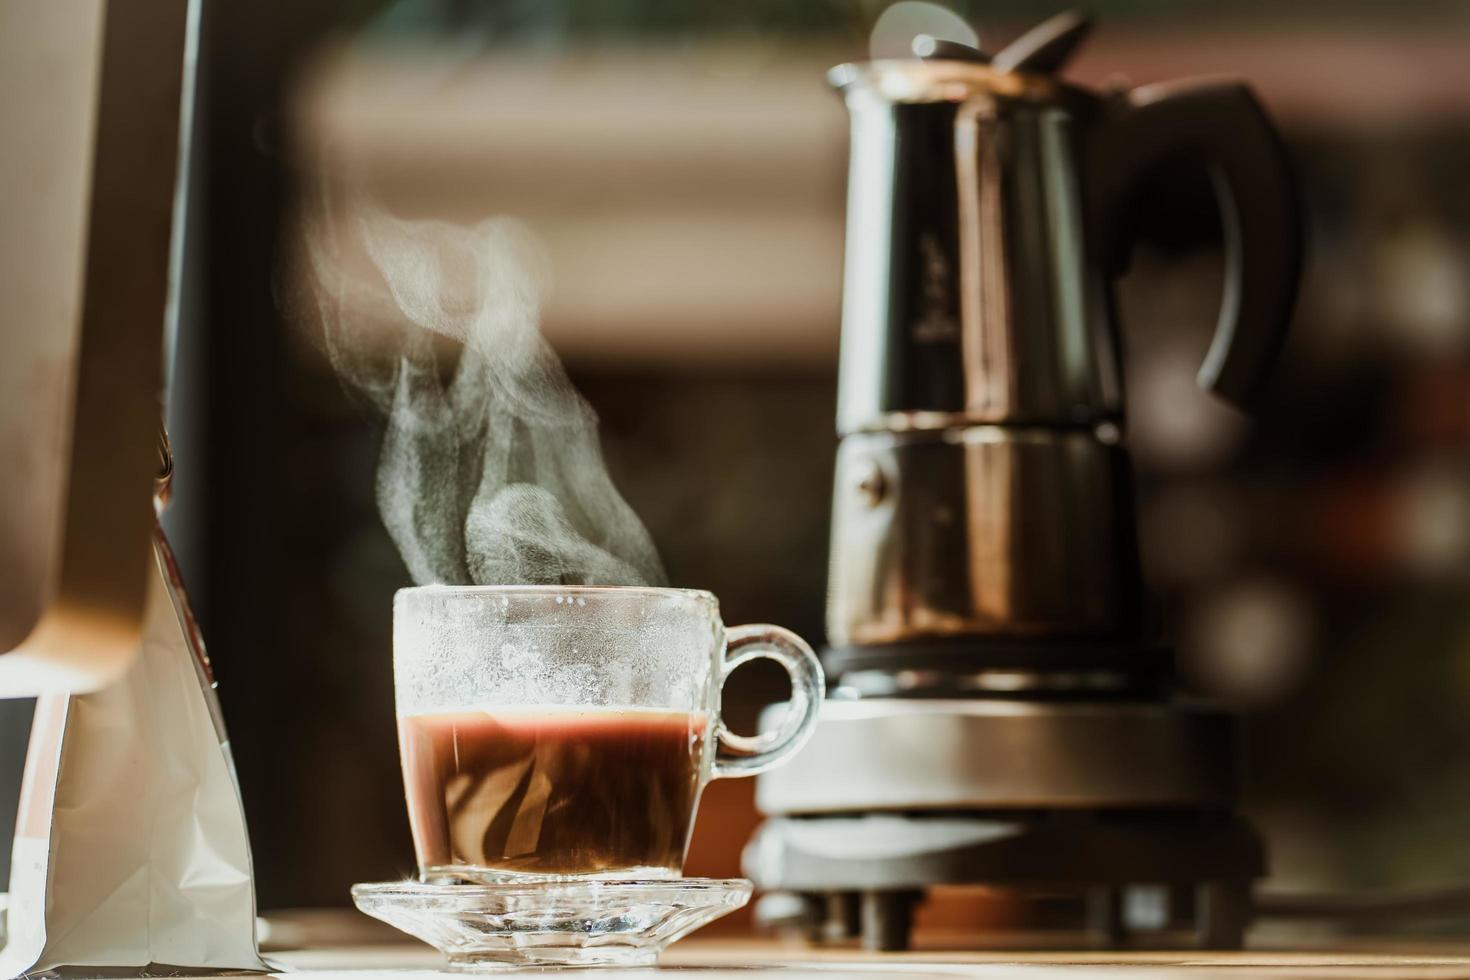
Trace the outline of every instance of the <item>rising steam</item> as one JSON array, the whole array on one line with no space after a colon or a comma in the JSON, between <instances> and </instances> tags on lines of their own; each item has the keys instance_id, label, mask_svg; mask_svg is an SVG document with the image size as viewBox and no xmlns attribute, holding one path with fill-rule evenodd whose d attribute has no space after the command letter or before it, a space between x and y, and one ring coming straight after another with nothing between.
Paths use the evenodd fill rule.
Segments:
<instances>
[{"instance_id":1,"label":"rising steam","mask_svg":"<svg viewBox=\"0 0 1470 980\"><path fill-rule=\"evenodd\" d=\"M665 575L649 534L611 483L602 458L595 413L574 388L538 327L545 264L530 231L510 218L492 218L472 227L398 219L377 208L358 206L337 222L312 221L306 229L307 271L327 353L339 375L373 402L388 418L375 491L383 520L415 582L454 584L663 584Z\"/></svg>"}]
</instances>

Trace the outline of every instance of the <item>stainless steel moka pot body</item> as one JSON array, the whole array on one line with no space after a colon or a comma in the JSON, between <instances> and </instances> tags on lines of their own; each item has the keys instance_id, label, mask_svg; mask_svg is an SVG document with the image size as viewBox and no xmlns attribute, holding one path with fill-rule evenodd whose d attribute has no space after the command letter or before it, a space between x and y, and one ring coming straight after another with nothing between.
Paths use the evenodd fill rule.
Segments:
<instances>
[{"instance_id":1,"label":"stainless steel moka pot body","mask_svg":"<svg viewBox=\"0 0 1470 980\"><path fill-rule=\"evenodd\" d=\"M1079 894L1091 942L1116 946L1139 925L1125 914L1134 887L1163 888L1169 926L1203 947L1238 946L1249 918L1251 884L1266 868L1256 833L1234 813L1237 768L1232 717L1176 695L1169 653L1152 626L1137 550L1131 468L1125 447L1124 385L1113 283L1128 259L1139 195L1170 168L1206 168L1215 183L1225 237L1226 280L1218 326L1200 372L1201 383L1234 404L1248 405L1280 347L1298 286L1302 232L1288 155L1251 91L1237 83L1182 83L1095 94L1056 77L1090 24L1070 13L1046 22L992 58L968 47L916 38L914 58L840 66L829 74L851 111L851 148L826 662L836 684L813 738L788 766L760 778L756 803L767 819L746 849L746 871L774 896L757 908L767 921L801 922L814 938L859 936L872 948L904 947L915 902L932 885L973 884Z\"/></svg>"},{"instance_id":2,"label":"stainless steel moka pot body","mask_svg":"<svg viewBox=\"0 0 1470 980\"><path fill-rule=\"evenodd\" d=\"M1063 18L1031 43L986 62L980 53L945 44L934 57L839 66L829 75L851 111L851 149L838 415L839 449L831 546L828 628L838 667L901 667L927 644L924 667L962 673L965 656L950 665L940 647L958 639L964 648L1020 641L1101 642L1120 654L1149 637L1133 520L1133 492L1123 436L1123 382L1112 283L1126 257L1134 199L1163 168L1209 165L1215 175L1227 234L1228 274L1219 325L1199 378L1230 402L1248 402L1279 348L1298 282L1300 230L1290 174L1280 142L1248 88L1230 83L1157 86L1100 96L1060 81L1052 71L1087 28L1079 18Z\"/></svg>"}]
</instances>

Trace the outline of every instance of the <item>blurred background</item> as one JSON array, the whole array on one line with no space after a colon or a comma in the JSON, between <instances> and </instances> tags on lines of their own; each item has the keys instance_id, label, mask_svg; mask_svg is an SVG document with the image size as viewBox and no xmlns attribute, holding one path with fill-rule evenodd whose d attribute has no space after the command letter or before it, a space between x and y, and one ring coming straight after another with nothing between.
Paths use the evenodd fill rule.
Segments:
<instances>
[{"instance_id":1,"label":"blurred background","mask_svg":"<svg viewBox=\"0 0 1470 980\"><path fill-rule=\"evenodd\" d=\"M881 1L796 0L729 3L652 0L300 0L291 4L205 3L185 323L170 423L179 472L169 523L213 657L251 829L261 909L348 904L347 886L412 870L392 718L389 627L391 593L409 581L372 500L381 421L336 380L308 324L288 316L302 211L325 190L364 193L399 215L470 222L499 213L523 218L544 241L554 279L542 327L600 417L613 480L653 533L674 584L717 592L727 622L770 621L822 640L845 191L846 115L822 77L831 64L865 58ZM1256 418L1243 419L1199 392L1192 378L1220 300L1219 228L1207 180L1154 188L1146 238L1122 291L1143 555L1162 618L1192 686L1247 713L1247 812L1271 841L1275 887L1397 887L1470 879L1470 470L1470 9L1461 3L1174 3L1102 0L1091 5L1101 24L1069 76L1092 86L1222 73L1249 78L1282 126L1297 158L1312 230L1308 274L1293 333ZM706 794L689 873L731 875L755 819L750 782L729 781ZM953 4L991 49L1062 7L1007 1ZM783 695L780 679L752 670L731 683L735 728L750 729L759 706Z\"/></svg>"}]
</instances>

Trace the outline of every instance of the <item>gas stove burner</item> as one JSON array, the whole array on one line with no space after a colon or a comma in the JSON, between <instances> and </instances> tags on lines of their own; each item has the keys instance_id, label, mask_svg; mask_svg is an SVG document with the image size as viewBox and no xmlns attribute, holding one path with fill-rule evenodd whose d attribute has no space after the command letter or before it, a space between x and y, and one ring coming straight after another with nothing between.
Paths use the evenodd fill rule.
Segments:
<instances>
[{"instance_id":1,"label":"gas stove burner","mask_svg":"<svg viewBox=\"0 0 1470 980\"><path fill-rule=\"evenodd\" d=\"M1023 894L1072 895L1086 908L1086 942L1112 948L1123 944L1147 923L1126 914L1130 897L1163 890L1169 901L1168 929L1202 948L1237 948L1249 919L1251 884L1265 872L1262 844L1247 823L1232 813L1236 788L1235 724L1229 714L1207 706L1164 700L1051 702L1026 699L886 699L828 700L811 741L787 766L759 778L756 805L768 817L745 852L745 872L764 890L800 897L782 916L822 940L858 936L873 949L907 948L914 905L930 888L959 885L1002 887ZM852 911L841 928L833 910Z\"/></svg>"},{"instance_id":2,"label":"gas stove burner","mask_svg":"<svg viewBox=\"0 0 1470 980\"><path fill-rule=\"evenodd\" d=\"M878 814L772 819L762 826L745 851L746 872L769 894L756 908L758 922L767 927L796 927L815 943L856 939L874 951L909 949L915 906L935 887L975 884L1004 889L1018 896L1073 897L1081 907L1082 942L1096 948L1124 948L1137 935L1158 948L1179 944L1204 949L1240 949L1250 917L1252 881L1264 873L1264 852L1258 836L1243 820L1227 811L1155 810Z\"/></svg>"}]
</instances>

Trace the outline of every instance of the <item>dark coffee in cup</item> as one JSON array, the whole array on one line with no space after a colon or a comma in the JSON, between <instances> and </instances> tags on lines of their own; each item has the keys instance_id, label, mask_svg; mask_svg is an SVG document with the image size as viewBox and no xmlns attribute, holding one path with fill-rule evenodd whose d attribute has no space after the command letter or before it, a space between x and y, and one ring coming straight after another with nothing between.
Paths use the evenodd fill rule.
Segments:
<instances>
[{"instance_id":1,"label":"dark coffee in cup","mask_svg":"<svg viewBox=\"0 0 1470 980\"><path fill-rule=\"evenodd\" d=\"M502 710L418 714L399 718L400 741L410 821L424 877L483 881L512 875L679 874L702 781L707 721L705 713L634 709L519 706Z\"/></svg>"}]
</instances>

